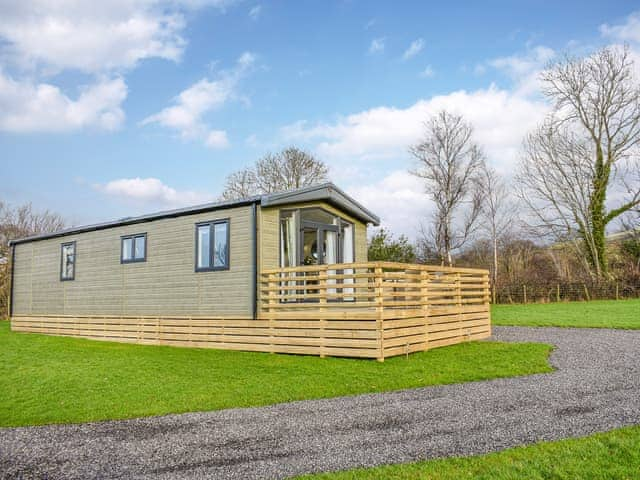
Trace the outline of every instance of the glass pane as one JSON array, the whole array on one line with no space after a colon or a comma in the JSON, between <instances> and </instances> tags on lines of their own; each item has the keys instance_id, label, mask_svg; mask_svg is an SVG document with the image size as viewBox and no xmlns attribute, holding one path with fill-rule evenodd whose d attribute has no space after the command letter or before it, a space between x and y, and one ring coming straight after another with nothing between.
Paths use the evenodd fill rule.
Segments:
<instances>
[{"instance_id":1,"label":"glass pane","mask_svg":"<svg viewBox=\"0 0 640 480\"><path fill-rule=\"evenodd\" d=\"M75 249L75 245L64 245L63 248L63 270L62 274L63 278L73 278L74 274Z\"/></svg>"},{"instance_id":2,"label":"glass pane","mask_svg":"<svg viewBox=\"0 0 640 480\"><path fill-rule=\"evenodd\" d=\"M303 231L302 260L303 265L314 265L319 264L318 253L317 230L313 229L306 229Z\"/></svg>"},{"instance_id":3,"label":"glass pane","mask_svg":"<svg viewBox=\"0 0 640 480\"><path fill-rule=\"evenodd\" d=\"M214 267L223 267L228 265L228 255L227 232L228 224L226 223L214 224L214 237L215 241L214 262Z\"/></svg>"},{"instance_id":4,"label":"glass pane","mask_svg":"<svg viewBox=\"0 0 640 480\"><path fill-rule=\"evenodd\" d=\"M197 268L206 268L210 267L210 226L208 225L198 226L197 235L198 240L197 243Z\"/></svg>"},{"instance_id":5,"label":"glass pane","mask_svg":"<svg viewBox=\"0 0 640 480\"><path fill-rule=\"evenodd\" d=\"M139 236L135 238L135 258L141 260L145 258L146 242L146 237L144 236Z\"/></svg>"},{"instance_id":6,"label":"glass pane","mask_svg":"<svg viewBox=\"0 0 640 480\"><path fill-rule=\"evenodd\" d=\"M126 261L132 259L133 257L133 239L131 238L126 238L122 240L122 259Z\"/></svg>"}]
</instances>

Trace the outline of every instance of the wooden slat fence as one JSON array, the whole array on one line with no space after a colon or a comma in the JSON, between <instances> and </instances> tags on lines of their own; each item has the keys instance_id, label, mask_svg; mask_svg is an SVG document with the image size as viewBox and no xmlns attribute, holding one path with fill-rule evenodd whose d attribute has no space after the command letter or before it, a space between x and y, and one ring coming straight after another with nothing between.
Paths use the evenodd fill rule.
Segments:
<instances>
[{"instance_id":1,"label":"wooden slat fence","mask_svg":"<svg viewBox=\"0 0 640 480\"><path fill-rule=\"evenodd\" d=\"M134 343L335 356L374 358L378 359L420 351L435 347L488 337L491 333L489 309L489 283L487 270L454 268L384 262L363 263L338 264L265 270L260 275L260 313L257 319L234 317L221 318L185 316L165 317L137 316L120 317L88 315L78 316L59 315L17 316L12 317L12 330Z\"/></svg>"},{"instance_id":2,"label":"wooden slat fence","mask_svg":"<svg viewBox=\"0 0 640 480\"><path fill-rule=\"evenodd\" d=\"M315 336L319 342L313 354L332 355L339 341L340 355L353 356L364 356L381 360L387 357L425 350L429 348L485 338L491 335L489 304L489 276L486 270L444 267L386 262L369 262L284 268L263 271L261 277L261 318L268 320L275 335L285 338L293 344L297 341L285 322L295 320L306 335ZM335 334L342 322L351 322L357 333L346 342Z\"/></svg>"}]
</instances>

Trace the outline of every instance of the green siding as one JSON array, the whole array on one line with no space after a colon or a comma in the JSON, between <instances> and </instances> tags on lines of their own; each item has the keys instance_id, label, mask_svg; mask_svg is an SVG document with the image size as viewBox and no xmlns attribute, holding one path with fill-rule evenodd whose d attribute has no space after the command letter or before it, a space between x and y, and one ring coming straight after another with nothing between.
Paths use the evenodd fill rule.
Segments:
<instances>
[{"instance_id":1,"label":"green siding","mask_svg":"<svg viewBox=\"0 0 640 480\"><path fill-rule=\"evenodd\" d=\"M245 206L94 231L16 245L14 280L13 311L15 315L195 315L218 316L232 315L247 316L252 315L251 294L252 285L251 250L251 207ZM195 239L195 222L230 218L230 270L194 273ZM147 262L120 264L120 236L125 235L147 232ZM60 281L60 244L76 240L76 262L75 281Z\"/></svg>"}]
</instances>

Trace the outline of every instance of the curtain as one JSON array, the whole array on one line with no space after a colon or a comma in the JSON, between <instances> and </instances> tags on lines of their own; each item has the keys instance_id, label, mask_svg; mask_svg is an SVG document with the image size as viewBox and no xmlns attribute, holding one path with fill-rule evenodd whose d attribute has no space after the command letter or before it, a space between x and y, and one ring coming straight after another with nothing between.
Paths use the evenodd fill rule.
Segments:
<instances>
[{"instance_id":1,"label":"curtain","mask_svg":"<svg viewBox=\"0 0 640 480\"><path fill-rule=\"evenodd\" d=\"M344 224L342 239L343 263L351 263L355 261L354 257L353 238L353 225L349 224ZM354 283L354 278L345 278L343 283L348 284ZM354 269L345 269L343 273L346 275L350 275L354 273ZM355 289L351 288L344 288L343 293L353 293ZM353 300L353 298L345 298L345 300Z\"/></svg>"}]
</instances>

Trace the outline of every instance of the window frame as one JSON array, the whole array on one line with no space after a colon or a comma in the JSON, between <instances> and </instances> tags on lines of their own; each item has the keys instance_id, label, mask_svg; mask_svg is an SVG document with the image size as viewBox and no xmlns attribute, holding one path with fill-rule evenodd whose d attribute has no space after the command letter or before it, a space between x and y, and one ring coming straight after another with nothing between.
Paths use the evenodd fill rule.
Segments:
<instances>
[{"instance_id":1,"label":"window frame","mask_svg":"<svg viewBox=\"0 0 640 480\"><path fill-rule=\"evenodd\" d=\"M121 236L120 263L122 264L137 263L146 262L148 249L147 234L146 232L143 233L133 234ZM140 238L144 238L144 257L140 258L140 259L135 257L135 252L136 238ZM124 241L128 239L132 239L132 259L124 259Z\"/></svg>"},{"instance_id":2,"label":"window frame","mask_svg":"<svg viewBox=\"0 0 640 480\"><path fill-rule=\"evenodd\" d=\"M77 248L76 241L72 241L70 242L66 242L61 244L60 249L60 281L71 281L75 280L75 273L77 261ZM73 268L72 275L68 277L64 275L65 269L64 270L65 263L64 248L72 245L73 249Z\"/></svg>"},{"instance_id":3,"label":"window frame","mask_svg":"<svg viewBox=\"0 0 640 480\"><path fill-rule=\"evenodd\" d=\"M354 259L353 262L356 262L356 225L354 221L344 218L342 211L338 214L332 212L321 206L307 206L309 207L291 208L286 208L280 209L279 214L278 232L279 244L278 265L282 265L282 250L280 247L282 241L281 234L280 223L283 217L292 212L298 212L298 219L296 227L297 233L296 243L298 251L298 257L301 253L302 248L301 245L300 231L302 228L302 213L306 210L318 209L338 219L337 228L338 226L338 257L343 264L343 228L346 223L352 227L352 240L351 244ZM301 260L297 257L296 261L301 264Z\"/></svg>"},{"instance_id":4,"label":"window frame","mask_svg":"<svg viewBox=\"0 0 640 480\"><path fill-rule=\"evenodd\" d=\"M219 271L230 270L230 219L227 218L212 220L195 223L194 234L194 243L195 247L194 252L194 269L195 273L202 272ZM226 224L226 264L222 266L214 266L215 244L215 225ZM199 228L205 226L209 227L209 267L199 267L198 264L199 238L198 234Z\"/></svg>"}]
</instances>

